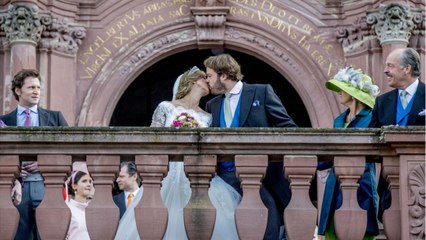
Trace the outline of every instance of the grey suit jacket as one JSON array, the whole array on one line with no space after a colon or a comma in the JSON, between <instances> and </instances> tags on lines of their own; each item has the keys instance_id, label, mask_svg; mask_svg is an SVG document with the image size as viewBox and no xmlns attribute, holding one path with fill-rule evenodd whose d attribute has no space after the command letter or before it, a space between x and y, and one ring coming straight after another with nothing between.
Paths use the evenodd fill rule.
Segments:
<instances>
[{"instance_id":1,"label":"grey suit jacket","mask_svg":"<svg viewBox=\"0 0 426 240\"><path fill-rule=\"evenodd\" d=\"M55 111L44 109L40 107L38 107L39 122L40 126L68 126L68 125L65 119L60 111ZM0 120L1 120L8 126L17 126L17 107L15 110L5 115L0 116Z\"/></svg>"},{"instance_id":2,"label":"grey suit jacket","mask_svg":"<svg viewBox=\"0 0 426 240\"><path fill-rule=\"evenodd\" d=\"M379 127L389 125L396 125L396 113L398 93L398 89L395 89L378 97L375 104L373 111L372 119L369 127ZM411 126L416 125L425 126L425 116L419 116L418 114L425 109L425 84L419 80L419 84L415 95L413 101L414 101L408 117L407 126Z\"/></svg>"},{"instance_id":3,"label":"grey suit jacket","mask_svg":"<svg viewBox=\"0 0 426 240\"><path fill-rule=\"evenodd\" d=\"M242 93L240 99L240 112L239 127L298 127L287 113L285 108L269 84L249 84L243 83ZM212 127L220 127L220 115L223 95L219 95L206 103L206 111L212 114Z\"/></svg>"}]
</instances>

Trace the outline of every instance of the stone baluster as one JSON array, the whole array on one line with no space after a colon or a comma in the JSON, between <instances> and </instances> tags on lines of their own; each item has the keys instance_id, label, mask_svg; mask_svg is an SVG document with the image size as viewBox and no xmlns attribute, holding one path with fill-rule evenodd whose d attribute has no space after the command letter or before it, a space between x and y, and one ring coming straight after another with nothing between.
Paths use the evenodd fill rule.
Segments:
<instances>
[{"instance_id":1,"label":"stone baluster","mask_svg":"<svg viewBox=\"0 0 426 240\"><path fill-rule=\"evenodd\" d=\"M119 219L119 210L113 201L112 196L112 187L119 170L120 158L119 156L99 155L89 155L87 158L87 164L89 172L94 180L95 194L92 200L86 210L86 220L87 226L91 239L113 239L117 230Z\"/></svg>"},{"instance_id":2,"label":"stone baluster","mask_svg":"<svg viewBox=\"0 0 426 240\"><path fill-rule=\"evenodd\" d=\"M399 182L400 174L400 166L399 157L395 156L383 156L383 168L382 174L384 178L389 184L389 189L391 193L391 206L383 212L383 222L385 234L389 240L397 239L401 239L401 225L400 218L401 220L400 197L400 186Z\"/></svg>"},{"instance_id":3,"label":"stone baluster","mask_svg":"<svg viewBox=\"0 0 426 240\"><path fill-rule=\"evenodd\" d=\"M161 182L164 177L167 173L168 167L168 155L139 155L134 157L143 185L144 191L141 200L135 208L135 217L140 239L162 239L164 235L167 225L168 211L163 202L160 194Z\"/></svg>"},{"instance_id":4,"label":"stone baluster","mask_svg":"<svg viewBox=\"0 0 426 240\"><path fill-rule=\"evenodd\" d=\"M189 239L210 239L213 231L216 215L216 210L209 199L208 192L211 179L215 172L216 164L217 160L215 155L198 155L194 156L184 156L184 164L185 172L189 178L192 194L188 204L184 209L184 221L187 235Z\"/></svg>"},{"instance_id":5,"label":"stone baluster","mask_svg":"<svg viewBox=\"0 0 426 240\"><path fill-rule=\"evenodd\" d=\"M68 155L38 155L37 160L40 171L44 179L45 187L45 194L41 203L36 210L36 219L40 237L43 239L64 239L66 236L70 221L71 213L63 198L63 192L64 186L67 176L71 169L72 161L72 157ZM56 226L53 229L52 226Z\"/></svg>"},{"instance_id":6,"label":"stone baluster","mask_svg":"<svg viewBox=\"0 0 426 240\"><path fill-rule=\"evenodd\" d=\"M313 176L314 176L317 165L317 156L284 156L284 169L285 177L289 180L292 193L292 197L284 212L284 221L288 238L291 239L308 239L312 238L313 233L313 229L315 229L317 217L317 210L313 205L309 197L309 190Z\"/></svg>"},{"instance_id":7,"label":"stone baluster","mask_svg":"<svg viewBox=\"0 0 426 240\"><path fill-rule=\"evenodd\" d=\"M354 239L363 239L367 225L367 212L360 207L357 200L357 190L359 186L358 181L363 174L365 167L365 156L334 156L334 167L336 176L340 183L340 188L342 192L343 198L341 207L335 211L334 219L335 231L338 238L350 240Z\"/></svg>"},{"instance_id":8,"label":"stone baluster","mask_svg":"<svg viewBox=\"0 0 426 240\"><path fill-rule=\"evenodd\" d=\"M259 190L260 192L261 182L265 175L268 162L268 155L236 155L235 157L236 173L240 180L243 192L243 196L241 201L235 211L235 216L237 228L240 239L263 239L266 228L268 214L268 210L264 205L260 197Z\"/></svg>"},{"instance_id":9,"label":"stone baluster","mask_svg":"<svg viewBox=\"0 0 426 240\"><path fill-rule=\"evenodd\" d=\"M12 183L17 175L19 174L19 155L0 155L0 239L13 239L15 235L18 226L19 220L19 213L17 209L13 204L11 198L11 189Z\"/></svg>"}]
</instances>

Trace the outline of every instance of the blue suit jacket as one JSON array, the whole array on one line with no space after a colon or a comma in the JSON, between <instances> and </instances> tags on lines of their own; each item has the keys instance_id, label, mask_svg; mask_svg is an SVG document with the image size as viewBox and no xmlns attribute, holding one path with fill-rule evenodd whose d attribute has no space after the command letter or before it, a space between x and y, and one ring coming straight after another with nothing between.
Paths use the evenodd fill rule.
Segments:
<instances>
[{"instance_id":1,"label":"blue suit jacket","mask_svg":"<svg viewBox=\"0 0 426 240\"><path fill-rule=\"evenodd\" d=\"M68 125L65 119L60 111L55 111L44 109L38 106L39 124L41 126L68 126ZM17 126L17 107L15 110L5 115L0 116L0 120L1 120L8 126Z\"/></svg>"},{"instance_id":2,"label":"blue suit jacket","mask_svg":"<svg viewBox=\"0 0 426 240\"><path fill-rule=\"evenodd\" d=\"M113 200L115 204L116 204L119 209L120 213L120 220L124 214L126 210L126 207L125 196L124 192L119 193L121 194L115 195L113 196Z\"/></svg>"},{"instance_id":3,"label":"blue suit jacket","mask_svg":"<svg viewBox=\"0 0 426 240\"><path fill-rule=\"evenodd\" d=\"M371 122L369 127L379 127L389 125L396 125L396 115L398 92L398 88L391 91L382 95L377 98L375 106L373 110L373 114ZM425 126L425 116L420 116L417 114L425 109L425 84L419 80L419 84L415 95L413 101L413 105L409 114L407 124L405 125L410 126L416 125Z\"/></svg>"}]
</instances>

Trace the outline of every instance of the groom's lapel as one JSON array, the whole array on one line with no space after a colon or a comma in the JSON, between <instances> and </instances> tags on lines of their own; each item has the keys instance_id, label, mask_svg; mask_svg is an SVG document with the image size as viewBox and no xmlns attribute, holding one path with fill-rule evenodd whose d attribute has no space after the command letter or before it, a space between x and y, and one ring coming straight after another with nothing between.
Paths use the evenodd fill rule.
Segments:
<instances>
[{"instance_id":1,"label":"groom's lapel","mask_svg":"<svg viewBox=\"0 0 426 240\"><path fill-rule=\"evenodd\" d=\"M244 84L242 90L241 97L240 102L241 100L240 107L240 112L239 127L243 127L243 126L246 121L249 114L250 110L252 106L251 105L253 101L255 93L255 89L252 87L246 84Z\"/></svg>"},{"instance_id":2,"label":"groom's lapel","mask_svg":"<svg viewBox=\"0 0 426 240\"><path fill-rule=\"evenodd\" d=\"M222 99L223 95L220 95L216 97L211 101L213 101L211 107L212 105L212 127L220 127L220 119L221 107Z\"/></svg>"}]
</instances>

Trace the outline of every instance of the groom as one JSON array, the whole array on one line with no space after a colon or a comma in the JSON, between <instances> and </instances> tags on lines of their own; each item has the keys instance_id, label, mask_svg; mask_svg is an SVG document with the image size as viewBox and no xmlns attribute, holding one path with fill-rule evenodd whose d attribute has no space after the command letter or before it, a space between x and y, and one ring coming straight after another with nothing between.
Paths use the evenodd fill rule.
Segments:
<instances>
[{"instance_id":1,"label":"groom","mask_svg":"<svg viewBox=\"0 0 426 240\"><path fill-rule=\"evenodd\" d=\"M277 96L270 85L260 84L247 84L242 82L243 75L241 73L240 66L234 58L228 54L223 54L210 57L203 62L206 68L206 80L213 95L219 95L207 102L206 111L212 114L212 127L297 127ZM260 194L262 200L268 210L268 220L264 239L279 239L280 226L283 225L282 221L283 217L282 211L285 205L289 202L291 194L288 182L284 179L282 162L272 162L268 164L267 172L261 187ZM218 162L218 174L221 178L241 193L240 183L235 174L235 167L234 162Z\"/></svg>"}]
</instances>

